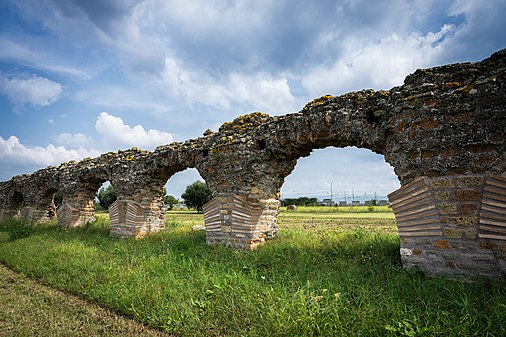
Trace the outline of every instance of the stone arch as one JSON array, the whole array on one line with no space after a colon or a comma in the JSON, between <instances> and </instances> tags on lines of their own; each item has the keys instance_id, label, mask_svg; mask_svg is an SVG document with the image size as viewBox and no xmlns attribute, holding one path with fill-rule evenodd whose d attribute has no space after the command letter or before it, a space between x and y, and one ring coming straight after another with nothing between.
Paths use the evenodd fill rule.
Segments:
<instances>
[{"instance_id":1,"label":"stone arch","mask_svg":"<svg viewBox=\"0 0 506 337\"><path fill-rule=\"evenodd\" d=\"M24 204L24 198L23 194L20 189L14 186L7 187L4 195L4 199L0 214L2 219L15 217L21 215L21 210Z\"/></svg>"},{"instance_id":2,"label":"stone arch","mask_svg":"<svg viewBox=\"0 0 506 337\"><path fill-rule=\"evenodd\" d=\"M91 179L84 181L75 181L71 184L64 184L60 190L62 197L62 203L57 212L59 225L65 227L76 227L81 226L88 222L95 222L94 211L94 203L97 192L104 182L102 179Z\"/></svg>"},{"instance_id":3,"label":"stone arch","mask_svg":"<svg viewBox=\"0 0 506 337\"><path fill-rule=\"evenodd\" d=\"M261 220L265 210L261 204L266 200L277 201L279 189L284 179L294 168L297 158L307 156L314 148L354 146L369 149L384 156L386 161L393 167L403 187L389 196L399 221L403 262L405 266L421 268L430 274L460 275L475 274L498 276L505 271L505 220L506 199L505 170L506 149L504 141L506 89L506 53L503 51L480 63L469 63L418 71L407 77L403 86L386 91L367 90L349 93L338 97L324 96L309 103L298 113L276 117L256 113L240 117L232 122L223 124L217 134L212 134L207 155L196 163L203 176L208 177L220 198L215 198L207 211L217 229L215 233L207 231L208 242L229 244L240 248L253 248L275 232L276 209L267 209L265 214L271 214L270 227Z\"/></svg>"},{"instance_id":4,"label":"stone arch","mask_svg":"<svg viewBox=\"0 0 506 337\"><path fill-rule=\"evenodd\" d=\"M116 165L111 172L111 182L115 187L118 199L110 208L110 232L113 236L140 238L147 234L159 231L165 227L165 212L163 198L163 188L169 178L178 172L194 166L194 156L182 151L178 144L172 144L159 147L152 153L135 148L125 151L119 151L116 160L122 165Z\"/></svg>"},{"instance_id":5,"label":"stone arch","mask_svg":"<svg viewBox=\"0 0 506 337\"><path fill-rule=\"evenodd\" d=\"M27 191L23 193L26 197L24 204L25 206L22 208L21 213L22 218L28 221L28 222L37 224L38 223L51 222L56 216L56 207L54 203L54 197L58 190L54 187L45 187L39 189L37 194L33 195L33 190Z\"/></svg>"},{"instance_id":6,"label":"stone arch","mask_svg":"<svg viewBox=\"0 0 506 337\"><path fill-rule=\"evenodd\" d=\"M94 216L94 203L97 192L104 182L110 179L110 162L107 161L111 154L109 153L93 159L87 157L78 163L74 161L60 165L60 181L58 189L62 197L62 205L57 209L58 222L60 226L67 227L77 227L96 220Z\"/></svg>"},{"instance_id":7,"label":"stone arch","mask_svg":"<svg viewBox=\"0 0 506 337\"><path fill-rule=\"evenodd\" d=\"M46 189L38 182L46 181L59 187L64 199L60 221L65 226L75 226L92 219L93 196L103 181L110 180L117 188L128 212L135 215L130 236L137 237L162 228L164 221L161 197L163 186L171 174L194 166L206 181L214 197L205 209L207 243L222 243L241 248L253 248L277 232L276 221L279 205L279 191L284 179L293 169L299 157L307 156L314 149L330 146L355 146L383 154L400 179L401 189L389 195L405 235L401 234L403 262L406 266L417 266L431 274L500 276L506 269L506 143L506 49L480 62L458 64L419 70L405 78L404 84L386 91L363 90L338 96L326 96L313 100L297 113L272 117L258 112L239 117L222 125L217 132L206 131L203 137L158 147L154 152L132 149L67 163L37 171L33 174L14 177L3 189L5 206L2 212L19 214L18 204L9 196L20 191L25 208L36 200L22 186L35 186L37 191ZM423 215L422 219L414 219L414 215Z\"/></svg>"},{"instance_id":8,"label":"stone arch","mask_svg":"<svg viewBox=\"0 0 506 337\"><path fill-rule=\"evenodd\" d=\"M55 170L52 169L48 170L40 170L26 178L21 189L24 197L24 203L21 212L22 218L31 223L40 223L52 221L56 215L56 208L54 202L54 196L58 190L59 178Z\"/></svg>"}]
</instances>

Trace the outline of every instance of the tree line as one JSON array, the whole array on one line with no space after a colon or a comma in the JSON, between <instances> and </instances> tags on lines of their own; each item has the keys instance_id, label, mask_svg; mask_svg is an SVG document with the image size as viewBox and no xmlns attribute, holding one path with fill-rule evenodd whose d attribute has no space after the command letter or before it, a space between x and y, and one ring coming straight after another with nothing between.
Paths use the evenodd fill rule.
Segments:
<instances>
[{"instance_id":1,"label":"tree line","mask_svg":"<svg viewBox=\"0 0 506 337\"><path fill-rule=\"evenodd\" d=\"M211 193L204 181L196 181L195 182L187 186L181 197L184 199L184 202L188 208L193 208L200 212L202 212L203 205L212 199ZM94 207L98 210L106 210L118 199L115 191L113 185L108 185L110 186L100 188L100 189L97 195L97 200ZM163 192L164 204L168 206L170 210L173 209L174 205L179 203L178 199L171 195L168 195L164 186Z\"/></svg>"},{"instance_id":2,"label":"tree line","mask_svg":"<svg viewBox=\"0 0 506 337\"><path fill-rule=\"evenodd\" d=\"M294 205L299 206L313 206L318 204L318 198L300 197L298 198L286 198L282 200L281 201L281 205L284 206Z\"/></svg>"}]
</instances>

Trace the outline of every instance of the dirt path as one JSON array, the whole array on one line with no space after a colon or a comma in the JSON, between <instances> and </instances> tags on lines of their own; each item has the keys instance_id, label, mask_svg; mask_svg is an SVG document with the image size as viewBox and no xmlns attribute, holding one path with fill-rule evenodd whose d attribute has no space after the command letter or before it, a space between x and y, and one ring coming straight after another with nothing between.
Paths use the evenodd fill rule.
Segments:
<instances>
[{"instance_id":1,"label":"dirt path","mask_svg":"<svg viewBox=\"0 0 506 337\"><path fill-rule=\"evenodd\" d=\"M52 289L15 272L0 264L0 336L170 336L160 331L147 328L139 323L116 314L108 310L93 304L88 303L77 297Z\"/></svg>"}]
</instances>

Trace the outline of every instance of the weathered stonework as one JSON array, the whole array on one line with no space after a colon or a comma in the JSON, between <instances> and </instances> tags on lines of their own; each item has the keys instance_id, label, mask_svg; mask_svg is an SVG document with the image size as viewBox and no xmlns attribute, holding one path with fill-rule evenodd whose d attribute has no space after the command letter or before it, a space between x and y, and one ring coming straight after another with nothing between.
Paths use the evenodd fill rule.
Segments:
<instances>
[{"instance_id":1,"label":"weathered stonework","mask_svg":"<svg viewBox=\"0 0 506 337\"><path fill-rule=\"evenodd\" d=\"M417 267L435 275L465 276L469 274L492 277L500 277L505 272L504 263L506 256L499 248L506 242L506 178L493 175L468 175L464 176L449 176L433 178L419 178L389 195L391 206L396 215L401 241L401 256L404 267ZM436 196L442 194L449 196L443 200L439 200Z\"/></svg>"},{"instance_id":2,"label":"weathered stonework","mask_svg":"<svg viewBox=\"0 0 506 337\"><path fill-rule=\"evenodd\" d=\"M48 221L54 194L59 191L63 197L63 204L58 211L58 222L64 226L77 226L94 219L92 205L96 192L103 182L110 181L119 198L111 208L111 234L136 238L164 228L164 215L162 197L163 186L172 175L187 168L196 168L211 190L213 198L204 208L206 239L209 244L221 243L240 248L254 248L277 233L277 217L279 209L279 192L284 180L293 170L298 159L319 148L355 146L369 149L384 156L386 160L394 169L403 187L389 196L400 227L402 261L406 267L416 266L432 275L499 277L505 274L506 162L506 49L480 62L450 65L417 71L406 78L403 85L386 91L363 90L338 96L324 96L309 103L298 113L276 116L253 113L223 124L217 132L207 131L201 138L160 146L153 152L136 149L107 154L40 170L30 175L17 176L7 182L0 183L0 217L21 216L32 222Z\"/></svg>"},{"instance_id":3,"label":"weathered stonework","mask_svg":"<svg viewBox=\"0 0 506 337\"><path fill-rule=\"evenodd\" d=\"M259 200L251 199L238 195L234 195L215 197L203 207L204 211L204 219L206 227L206 239L208 244L221 243L237 247L252 249L262 243L267 239L277 235L277 218L279 211L280 203L278 199L263 199Z\"/></svg>"}]
</instances>

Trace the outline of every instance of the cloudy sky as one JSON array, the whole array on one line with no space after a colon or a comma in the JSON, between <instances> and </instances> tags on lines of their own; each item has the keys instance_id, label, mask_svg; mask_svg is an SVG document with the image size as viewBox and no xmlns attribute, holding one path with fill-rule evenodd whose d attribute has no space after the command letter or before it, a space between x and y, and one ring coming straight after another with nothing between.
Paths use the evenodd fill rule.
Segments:
<instances>
[{"instance_id":1,"label":"cloudy sky","mask_svg":"<svg viewBox=\"0 0 506 337\"><path fill-rule=\"evenodd\" d=\"M325 94L337 95L366 88L385 89L401 84L405 76L418 68L467 61L477 61L506 46L506 0L411 0L371 1L367 0L319 1L291 0L209 0L205 1L183 0L110 1L98 0L0 0L0 180L62 162L135 146L153 150L157 145L198 137L208 128L215 130L223 123L243 114L258 110L275 116L297 111L307 102ZM392 169L381 156L366 150L349 148L317 150L311 156L300 160L294 172L287 179L282 191L284 197L314 194L324 197L330 195L330 183L337 198L376 192L384 195L400 186ZM196 171L189 170L170 178L167 187L170 193L179 196L185 186L198 178Z\"/></svg>"}]
</instances>

